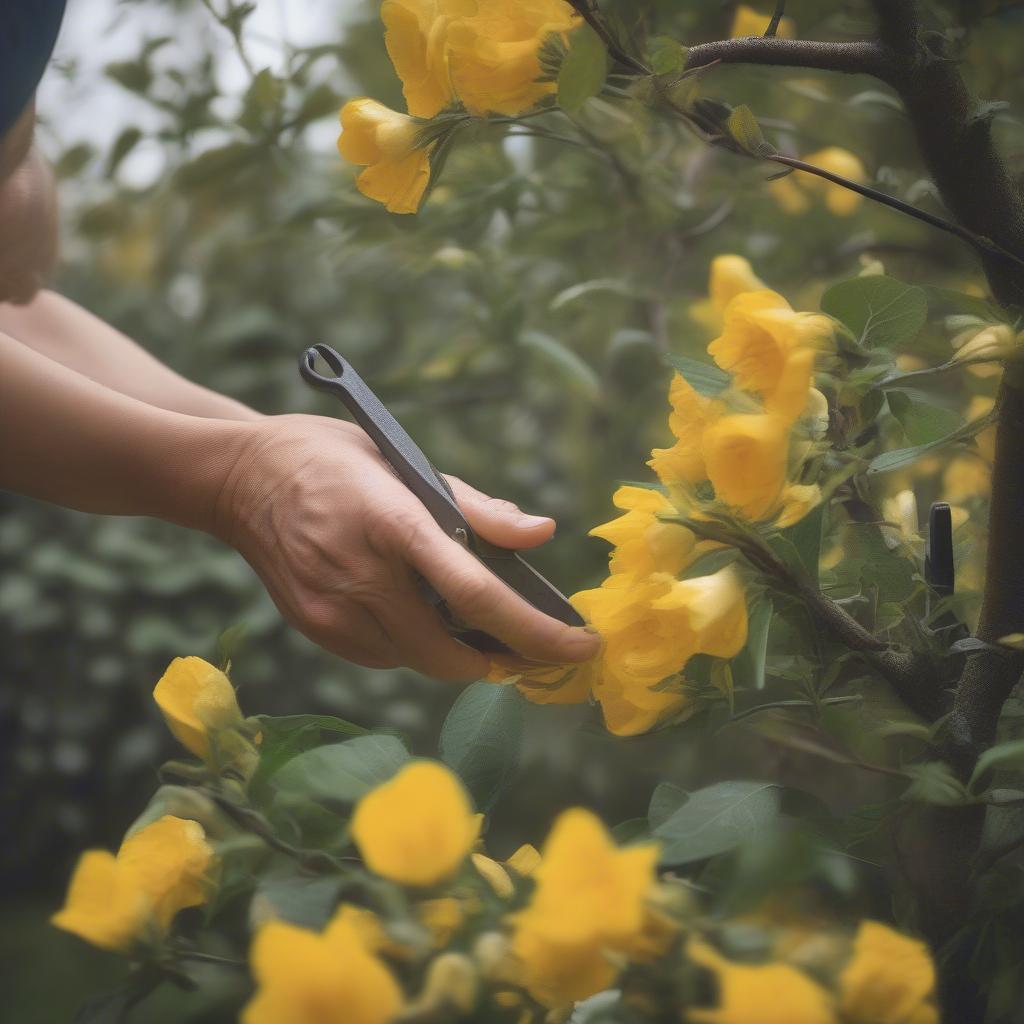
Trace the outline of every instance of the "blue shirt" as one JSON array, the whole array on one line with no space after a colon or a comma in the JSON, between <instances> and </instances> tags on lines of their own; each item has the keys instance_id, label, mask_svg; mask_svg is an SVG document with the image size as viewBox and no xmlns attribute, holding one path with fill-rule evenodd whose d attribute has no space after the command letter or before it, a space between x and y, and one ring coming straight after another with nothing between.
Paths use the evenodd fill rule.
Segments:
<instances>
[{"instance_id":1,"label":"blue shirt","mask_svg":"<svg viewBox=\"0 0 1024 1024\"><path fill-rule=\"evenodd\" d=\"M0 0L0 136L6 133L14 123L32 97L53 51L64 12L66 0Z\"/></svg>"}]
</instances>

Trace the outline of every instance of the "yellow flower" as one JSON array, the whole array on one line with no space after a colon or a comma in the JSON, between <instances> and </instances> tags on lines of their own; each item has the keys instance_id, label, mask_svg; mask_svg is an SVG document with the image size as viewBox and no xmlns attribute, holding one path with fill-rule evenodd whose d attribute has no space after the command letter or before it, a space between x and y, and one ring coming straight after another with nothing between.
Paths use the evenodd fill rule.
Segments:
<instances>
[{"instance_id":1,"label":"yellow flower","mask_svg":"<svg viewBox=\"0 0 1024 1024\"><path fill-rule=\"evenodd\" d=\"M669 426L677 441L671 448L654 450L648 463L664 484L700 482L707 478L703 448L703 434L706 428L718 420L723 411L721 403L696 392L681 374L674 373L668 395L673 410L669 418Z\"/></svg>"},{"instance_id":2,"label":"yellow flower","mask_svg":"<svg viewBox=\"0 0 1024 1024\"><path fill-rule=\"evenodd\" d=\"M687 945L687 954L694 963L707 968L715 974L718 988L717 1008L711 1009L688 1009L686 1018L696 1024L837 1024L830 996L826 990L797 969L785 964L746 965L729 961L706 943L694 940Z\"/></svg>"},{"instance_id":3,"label":"yellow flower","mask_svg":"<svg viewBox=\"0 0 1024 1024\"><path fill-rule=\"evenodd\" d=\"M821 503L822 497L820 488L817 484L805 485L789 484L783 490L781 500L781 508L773 524L781 529L794 525L802 519Z\"/></svg>"},{"instance_id":4,"label":"yellow flower","mask_svg":"<svg viewBox=\"0 0 1024 1024\"><path fill-rule=\"evenodd\" d=\"M757 276L748 260L738 255L725 254L714 257L710 265L708 299L693 304L690 308L690 316L710 330L716 331L720 330L725 309L733 298L745 292L764 290L767 286Z\"/></svg>"},{"instance_id":5,"label":"yellow flower","mask_svg":"<svg viewBox=\"0 0 1024 1024\"><path fill-rule=\"evenodd\" d=\"M748 625L744 592L738 576L733 567L726 567L713 574L675 581L666 595L652 602L652 607L657 610L674 611L686 611L688 618L687 626L693 635L694 652L722 658L735 657L746 644Z\"/></svg>"},{"instance_id":6,"label":"yellow flower","mask_svg":"<svg viewBox=\"0 0 1024 1024\"><path fill-rule=\"evenodd\" d=\"M626 485L619 488L611 498L615 507L624 511L624 515L590 530L590 535L604 539L615 547L610 559L611 573L630 572L643 575L658 570L676 575L692 561L695 554L696 538L690 530L682 525L662 521L658 515L675 515L676 509L665 495L653 489Z\"/></svg>"},{"instance_id":7,"label":"yellow flower","mask_svg":"<svg viewBox=\"0 0 1024 1024\"><path fill-rule=\"evenodd\" d=\"M741 515L751 520L765 519L779 504L786 481L789 436L785 420L769 414L736 414L724 417L706 431L704 439L708 478L714 486L716 497Z\"/></svg>"},{"instance_id":8,"label":"yellow flower","mask_svg":"<svg viewBox=\"0 0 1024 1024\"><path fill-rule=\"evenodd\" d=\"M793 172L782 177L769 181L766 186L769 193L784 212L791 215L799 215L806 212L811 206L811 201L801 184L799 177L800 172Z\"/></svg>"},{"instance_id":9,"label":"yellow flower","mask_svg":"<svg viewBox=\"0 0 1024 1024\"><path fill-rule=\"evenodd\" d=\"M90 850L81 855L74 871L63 909L50 918L53 924L80 937L95 946L110 950L124 950L130 947L144 930L149 908L145 895L134 880L120 869L114 856L106 850Z\"/></svg>"},{"instance_id":10,"label":"yellow flower","mask_svg":"<svg viewBox=\"0 0 1024 1024\"><path fill-rule=\"evenodd\" d=\"M616 972L607 954L626 951L643 933L646 919L646 898L654 882L654 870L658 855L658 845L648 844L619 850L598 818L580 807L561 813L543 847L540 863L533 874L538 883L528 908L514 916L513 951L521 967L524 986L541 1002L552 1007L587 997L613 983Z\"/></svg>"},{"instance_id":11,"label":"yellow flower","mask_svg":"<svg viewBox=\"0 0 1024 1024\"><path fill-rule=\"evenodd\" d=\"M176 914L187 907L202 905L207 899L206 883L214 857L198 822L166 815L126 839L116 857L104 850L88 851L82 855L73 875L64 907L52 919L53 924L105 949L124 950L148 935L154 937L167 930Z\"/></svg>"},{"instance_id":12,"label":"yellow flower","mask_svg":"<svg viewBox=\"0 0 1024 1024\"><path fill-rule=\"evenodd\" d=\"M154 689L153 696L175 738L194 754L210 764L215 762L210 742L210 735L231 730L241 725L243 720L232 685L224 673L199 657L174 658Z\"/></svg>"},{"instance_id":13,"label":"yellow flower","mask_svg":"<svg viewBox=\"0 0 1024 1024\"><path fill-rule=\"evenodd\" d=\"M863 200L861 195L843 186L803 172L796 172L803 175L798 183L810 192L822 195L828 209L836 216L850 216L858 209ZM867 172L862 162L856 155L840 147L830 146L804 156L804 161L857 183L864 183L867 179Z\"/></svg>"},{"instance_id":14,"label":"yellow flower","mask_svg":"<svg viewBox=\"0 0 1024 1024\"><path fill-rule=\"evenodd\" d=\"M771 15L761 13L746 5L741 4L736 10L730 33L731 38L751 36L763 36L770 23ZM782 17L776 31L777 37L789 39L795 37L795 28L793 20L788 17Z\"/></svg>"},{"instance_id":15,"label":"yellow flower","mask_svg":"<svg viewBox=\"0 0 1024 1024\"><path fill-rule=\"evenodd\" d=\"M782 296L769 290L738 294L726 307L722 334L708 345L708 351L720 368L734 375L737 386L746 391L760 394L767 410L794 420L806 409L812 377L814 356L832 337L832 321L824 315L795 312Z\"/></svg>"},{"instance_id":16,"label":"yellow flower","mask_svg":"<svg viewBox=\"0 0 1024 1024\"><path fill-rule=\"evenodd\" d=\"M453 20L447 29L448 63L455 92L468 111L481 117L490 113L515 116L531 108L556 89L554 81L541 81L542 73L538 52L546 36L553 33L566 33L580 22L569 4L561 0L518 0L514 5L502 0L476 0L462 6L475 8L471 14Z\"/></svg>"},{"instance_id":17,"label":"yellow flower","mask_svg":"<svg viewBox=\"0 0 1024 1024\"><path fill-rule=\"evenodd\" d=\"M252 970L258 986L257 992L242 1012L241 1024L381 1024L389 1024L403 1007L402 992L394 978L379 958L364 945L359 933L344 916L343 908L320 934L279 921L272 921L260 927L250 953Z\"/></svg>"},{"instance_id":18,"label":"yellow flower","mask_svg":"<svg viewBox=\"0 0 1024 1024\"><path fill-rule=\"evenodd\" d=\"M437 762L417 761L406 766L391 779L374 789L358 802L351 823L351 833L368 867L381 876L406 885L429 886L451 876L465 860L478 836L480 823L474 814L464 788L452 772Z\"/></svg>"},{"instance_id":19,"label":"yellow flower","mask_svg":"<svg viewBox=\"0 0 1024 1024\"><path fill-rule=\"evenodd\" d=\"M416 213L430 177L429 148L417 146L417 126L413 118L395 111L369 98L358 98L347 102L341 111L342 133L338 141L338 150L342 157L352 163L367 167L357 177L356 186L362 194L385 205L387 210L394 213Z\"/></svg>"},{"instance_id":20,"label":"yellow flower","mask_svg":"<svg viewBox=\"0 0 1024 1024\"><path fill-rule=\"evenodd\" d=\"M386 28L385 43L390 58L403 84L403 90L409 113L417 117L431 118L452 102L453 95L448 68L446 31L452 13L459 13L459 7L472 10L472 2L460 4L449 0L385 0L381 6L381 16Z\"/></svg>"},{"instance_id":21,"label":"yellow flower","mask_svg":"<svg viewBox=\"0 0 1024 1024\"><path fill-rule=\"evenodd\" d=\"M850 1024L936 1024L939 1016L931 1003L935 985L935 971L927 946L877 922L864 920L858 929L851 958L840 976L840 1007L844 1021Z\"/></svg>"},{"instance_id":22,"label":"yellow flower","mask_svg":"<svg viewBox=\"0 0 1024 1024\"><path fill-rule=\"evenodd\" d=\"M956 350L953 357L953 361L992 361L1008 359L1015 355L1020 349L1022 338L1017 337L1010 326L1005 324L984 326L981 330L964 332L952 341Z\"/></svg>"}]
</instances>

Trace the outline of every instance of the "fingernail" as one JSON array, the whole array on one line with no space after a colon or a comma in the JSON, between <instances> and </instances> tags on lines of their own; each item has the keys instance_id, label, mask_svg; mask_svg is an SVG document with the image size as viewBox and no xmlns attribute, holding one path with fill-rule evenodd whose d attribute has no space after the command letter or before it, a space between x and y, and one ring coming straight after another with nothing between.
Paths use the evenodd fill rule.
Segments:
<instances>
[{"instance_id":1,"label":"fingernail","mask_svg":"<svg viewBox=\"0 0 1024 1024\"><path fill-rule=\"evenodd\" d=\"M599 631L592 625L588 624L581 627L584 632L592 635L599 636Z\"/></svg>"},{"instance_id":2,"label":"fingernail","mask_svg":"<svg viewBox=\"0 0 1024 1024\"><path fill-rule=\"evenodd\" d=\"M552 522L551 517L533 515L522 513L517 517L516 524L523 528L532 528Z\"/></svg>"}]
</instances>

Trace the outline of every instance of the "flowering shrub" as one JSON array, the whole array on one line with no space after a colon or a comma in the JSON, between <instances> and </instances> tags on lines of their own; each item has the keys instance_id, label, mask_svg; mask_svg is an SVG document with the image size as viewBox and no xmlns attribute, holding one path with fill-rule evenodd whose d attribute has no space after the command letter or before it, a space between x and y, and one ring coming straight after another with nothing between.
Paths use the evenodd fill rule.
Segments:
<instances>
[{"instance_id":1,"label":"flowering shrub","mask_svg":"<svg viewBox=\"0 0 1024 1024\"><path fill-rule=\"evenodd\" d=\"M412 758L395 737L368 734L324 744L325 736L359 730L327 716L243 719L225 674L197 657L175 659L153 692L173 732L202 762L166 764L163 773L188 782L162 786L115 856L101 849L83 853L54 924L97 946L129 955L140 965L130 984L132 1003L163 982L184 982L195 962L251 973L253 989L238 1018L246 1024L332 1024L485 1020L562 1021L578 1002L618 988L622 1011L644 1019L666 1005L700 1022L784 1021L921 1024L936 1020L934 967L924 945L876 921L864 920L853 930L818 913L798 916L771 911L748 917L709 914L704 899L682 878L658 872L668 850L657 840L618 842L594 813L577 806L559 814L540 850L526 844L499 863L484 852L484 815L476 814L465 782L443 762ZM450 739L480 723L464 710L482 697L487 714L500 690L480 682L459 700L446 728ZM227 749L250 754L229 763L210 759L207 752ZM200 907L203 919L185 922L187 909ZM239 917L252 935L238 940ZM316 800L315 816L299 801Z\"/></svg>"},{"instance_id":2,"label":"flowering shrub","mask_svg":"<svg viewBox=\"0 0 1024 1024\"><path fill-rule=\"evenodd\" d=\"M1024 668L1020 454L1024 408L1020 210L988 131L995 110L972 107L939 30L912 4L874 2L879 37L847 44L797 39L797 20L739 6L729 39L693 45L657 32L659 3L641 24L584 0L385 0L377 33L402 84L406 113L363 95L342 107L339 150L367 202L344 196L345 225L376 255L354 292L386 287L405 259L467 276L494 349L459 337L425 364L422 379L497 379L528 350L557 366L590 403L572 425L588 441L610 394L637 416L626 425L635 468L610 497L619 514L591 532L611 547L606 571L571 600L604 643L586 666L542 665L505 655L455 702L442 731L438 760L413 759L400 738L325 715L243 716L225 670L191 657L174 661L153 694L173 734L195 758L163 766L163 784L118 851L84 853L54 924L134 961L126 989L92 1006L82 1022L143 1002L157 986L198 987L246 1022L509 1021L923 1024L937 1020L1013 1022L1024 997L1018 935L1024 915L1020 870L1024 784L1019 705L1010 695ZM874 75L900 95L953 221L915 204L928 189L875 186L894 177L838 145L793 146L791 130L709 92L722 63L766 63ZM564 713L575 704L593 736L631 737L622 761L642 769L658 742L695 754L686 790L663 775L641 811L612 826L582 806L560 811L535 847L493 841L494 807L511 795L529 724ZM926 286L889 275L903 244L866 244L850 225L880 204L974 249L987 283L954 259ZM737 175L769 171L771 180L742 179L785 224L783 246L754 214L740 244L708 247L734 198L708 182L700 154L715 151ZM607 384L574 349L537 329L533 304L508 297L523 279L572 332L617 301L622 324L598 334ZM597 160L615 182L623 211L598 238L573 202L592 212L606 200L582 165L559 160L557 144ZM516 190L489 179L502 144L524 137L545 147ZM707 270L706 297L675 293L675 274L694 246ZM585 280L559 278L558 256L595 247ZM623 282L604 269L619 244L637 264ZM217 159L259 161L270 142L262 137ZM658 436L644 432L654 377L661 395ZM513 258L499 263L493 249L514 230ZM289 119L274 107L275 144ZM953 161L935 139L959 139ZM721 204L698 207L699 185Z\"/></svg>"}]
</instances>

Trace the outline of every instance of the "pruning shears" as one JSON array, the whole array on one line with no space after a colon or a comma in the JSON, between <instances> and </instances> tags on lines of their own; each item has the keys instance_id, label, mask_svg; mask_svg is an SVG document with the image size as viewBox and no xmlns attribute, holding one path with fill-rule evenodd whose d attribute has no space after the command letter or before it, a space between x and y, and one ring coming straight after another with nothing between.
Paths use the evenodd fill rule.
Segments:
<instances>
[{"instance_id":1,"label":"pruning shears","mask_svg":"<svg viewBox=\"0 0 1024 1024\"><path fill-rule=\"evenodd\" d=\"M300 360L300 374L313 388L333 394L343 402L355 420L376 445L396 474L426 508L446 535L462 545L499 578L538 610L571 626L583 626L584 621L561 592L523 559L516 550L496 546L475 534L460 510L451 487L348 361L327 345L318 344L308 348ZM423 593L438 609L450 632L467 645L486 653L508 653L510 649L499 640L458 620L438 594L423 580ZM316 369L318 356L326 365L331 374L323 374Z\"/></svg>"}]
</instances>

